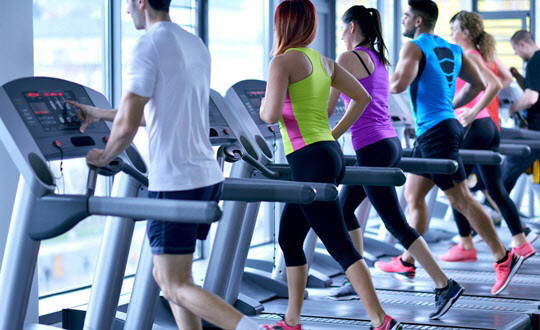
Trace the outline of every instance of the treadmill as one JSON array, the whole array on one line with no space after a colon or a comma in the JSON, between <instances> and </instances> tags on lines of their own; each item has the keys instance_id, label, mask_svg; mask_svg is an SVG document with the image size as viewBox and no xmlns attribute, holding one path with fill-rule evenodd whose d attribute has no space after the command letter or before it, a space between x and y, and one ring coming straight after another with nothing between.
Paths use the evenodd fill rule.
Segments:
<instances>
[{"instance_id":1,"label":"treadmill","mask_svg":"<svg viewBox=\"0 0 540 330\"><path fill-rule=\"evenodd\" d=\"M487 304L479 304L486 298L468 297L463 297L442 320L434 321L428 319L429 310L421 307L433 304L434 296L431 289L427 292L402 292L398 290L378 290L383 305L388 313L403 322L406 328L417 329L433 329L442 327L455 328L498 329L528 329L531 325L531 314L538 310L538 305L532 304L522 306L522 301L512 301L510 305L505 305L503 313L495 300L490 301L491 305ZM368 318L359 301L334 301L326 299L327 293L326 289L308 289L309 295L304 305L302 322L307 327L325 329L341 327L346 328L350 326L361 327L369 326ZM264 82L253 80L246 80L232 86L227 93L227 99L244 127L258 135L264 136L268 135L272 140L276 127L255 121L258 116L257 101L249 100L256 97L260 99L264 96ZM271 322L285 312L287 302L285 298L274 298L262 303L264 309L258 317L262 322ZM225 298L229 303L234 303L236 298L235 293L240 292L229 289ZM390 282L395 279L385 278Z\"/></svg>"},{"instance_id":2,"label":"treadmill","mask_svg":"<svg viewBox=\"0 0 540 330\"><path fill-rule=\"evenodd\" d=\"M109 219L107 223L98 261L97 271L92 286L91 296L88 305L63 311L63 327L71 329L168 329L176 327L166 299L159 299L159 289L152 275L152 256L146 237L143 246L129 305L118 307L119 300L134 224L131 218L116 221ZM285 182L273 180L257 180L237 178L225 178L221 199L228 201L223 205L226 210L231 210L231 203L240 207L233 207L239 215L249 202L274 201L301 203L310 203L316 200L334 200L337 196L337 188L329 184L306 184L299 182ZM245 141L242 145L233 143L238 141L232 130L217 109L216 104L224 101L216 91L211 91L210 101L210 140L214 146L221 146L218 150L218 161L223 166L223 161L236 162L242 159L256 166L263 166L255 159L259 156L253 153L249 155L246 150L254 149ZM113 187L113 193L119 189Z\"/></svg>"},{"instance_id":3,"label":"treadmill","mask_svg":"<svg viewBox=\"0 0 540 330\"><path fill-rule=\"evenodd\" d=\"M159 200L126 196L108 197L97 197L93 195L98 174L112 175L123 171L118 181L144 181L145 165L136 149L132 145L118 158L101 170L91 166L88 174L86 194L76 195L55 194L56 180L49 168L48 161L85 157L88 151L95 147L104 148L110 133L109 126L102 122L90 125L84 134L79 133L80 122L77 118L77 110L67 104L66 99L107 109L111 108L103 95L86 87L64 80L41 77L31 77L14 80L0 87L0 138L21 174L4 257L0 273L0 329L49 329L53 327L38 324L37 315L27 315L28 305L38 304L37 279L35 271L41 241L61 235L91 215L110 215L118 217L128 217L138 220L149 217L165 221L209 224L221 218L221 211L215 202Z\"/></svg>"}]
</instances>

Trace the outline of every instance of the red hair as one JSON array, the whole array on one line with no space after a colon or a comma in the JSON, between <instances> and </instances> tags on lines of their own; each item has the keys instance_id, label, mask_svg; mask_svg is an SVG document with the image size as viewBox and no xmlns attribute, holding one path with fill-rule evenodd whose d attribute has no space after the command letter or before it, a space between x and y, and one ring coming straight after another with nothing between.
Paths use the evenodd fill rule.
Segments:
<instances>
[{"instance_id":1,"label":"red hair","mask_svg":"<svg viewBox=\"0 0 540 330\"><path fill-rule=\"evenodd\" d=\"M273 51L273 55L279 55L284 53L287 49L297 47L306 46L312 43L316 36L318 23L316 9L310 0L285 0L277 7L274 18L275 37Z\"/></svg>"}]
</instances>

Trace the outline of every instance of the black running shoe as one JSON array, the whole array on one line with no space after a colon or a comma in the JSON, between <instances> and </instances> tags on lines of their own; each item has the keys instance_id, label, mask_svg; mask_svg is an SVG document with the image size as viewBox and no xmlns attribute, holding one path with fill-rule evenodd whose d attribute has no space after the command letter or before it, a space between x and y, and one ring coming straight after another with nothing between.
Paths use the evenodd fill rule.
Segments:
<instances>
[{"instance_id":1,"label":"black running shoe","mask_svg":"<svg viewBox=\"0 0 540 330\"><path fill-rule=\"evenodd\" d=\"M458 299L462 294L464 290L462 286L452 279L449 279L447 288L443 290L435 289L435 304L437 310L433 313L429 315L430 319L438 319L444 315Z\"/></svg>"}]
</instances>

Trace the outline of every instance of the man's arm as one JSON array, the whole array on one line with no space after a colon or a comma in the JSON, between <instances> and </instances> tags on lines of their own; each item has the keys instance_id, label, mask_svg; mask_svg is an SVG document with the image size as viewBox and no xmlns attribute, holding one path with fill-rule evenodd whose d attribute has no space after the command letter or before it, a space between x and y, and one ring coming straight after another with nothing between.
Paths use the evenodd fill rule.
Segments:
<instances>
[{"instance_id":1,"label":"man's arm","mask_svg":"<svg viewBox=\"0 0 540 330\"><path fill-rule=\"evenodd\" d=\"M510 70L510 71L512 75L516 80L518 84L522 90L525 90L525 79L519 72L515 67L511 67Z\"/></svg>"},{"instance_id":2,"label":"man's arm","mask_svg":"<svg viewBox=\"0 0 540 330\"><path fill-rule=\"evenodd\" d=\"M422 53L419 47L413 42L409 40L402 48L400 52L400 58L395 71L390 78L389 92L395 94L405 91L415 79L418 73L420 64L422 57Z\"/></svg>"},{"instance_id":3,"label":"man's arm","mask_svg":"<svg viewBox=\"0 0 540 330\"><path fill-rule=\"evenodd\" d=\"M525 89L524 93L518 101L511 106L510 111L510 116L520 111L528 109L538 102L539 94L538 92L531 89Z\"/></svg>"},{"instance_id":4,"label":"man's arm","mask_svg":"<svg viewBox=\"0 0 540 330\"><path fill-rule=\"evenodd\" d=\"M453 108L459 108L464 106L472 101L479 93L483 91L486 87L475 64L466 56L464 54L462 57L462 66L459 75L459 77L467 83L454 98L453 103Z\"/></svg>"},{"instance_id":5,"label":"man's arm","mask_svg":"<svg viewBox=\"0 0 540 330\"><path fill-rule=\"evenodd\" d=\"M122 152L128 148L136 134L139 127L142 121L144 112L144 108L149 99L130 92L126 92L123 97L118 110L114 119L109 141L107 142L105 150L101 150L93 149L87 156L87 163L100 167L104 166L116 157Z\"/></svg>"}]
</instances>

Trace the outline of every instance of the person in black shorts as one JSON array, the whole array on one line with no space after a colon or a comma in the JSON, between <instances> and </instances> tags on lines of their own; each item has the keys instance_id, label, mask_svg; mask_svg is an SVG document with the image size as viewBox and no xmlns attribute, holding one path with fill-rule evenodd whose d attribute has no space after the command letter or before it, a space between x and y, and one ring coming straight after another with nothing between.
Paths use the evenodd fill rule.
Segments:
<instances>
[{"instance_id":1,"label":"person in black shorts","mask_svg":"<svg viewBox=\"0 0 540 330\"><path fill-rule=\"evenodd\" d=\"M451 44L433 33L438 16L438 8L435 2L430 0L408 0L409 7L404 13L402 20L405 36L415 39L403 45L397 67L390 80L390 93L400 93L409 87L417 138L413 157L452 159L459 164L458 170L453 175L434 174L427 176L409 174L405 194L410 208L409 219L412 226L422 235L427 230L428 220L425 197L435 184L443 190L453 208L462 213L484 239L493 253L495 261L496 282L491 291L494 295L504 290L523 262L523 258L515 256L512 252L507 251L501 242L489 217L480 204L474 199L465 182L466 176L459 150L463 140L464 128L455 117L454 108L462 107L476 97L485 87L475 65L464 54L459 46ZM398 261L407 266L414 267L414 258L405 251ZM468 83L454 99L457 76Z\"/></svg>"}]
</instances>

